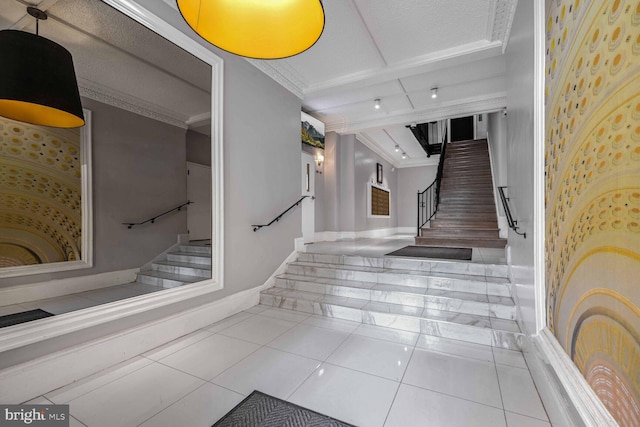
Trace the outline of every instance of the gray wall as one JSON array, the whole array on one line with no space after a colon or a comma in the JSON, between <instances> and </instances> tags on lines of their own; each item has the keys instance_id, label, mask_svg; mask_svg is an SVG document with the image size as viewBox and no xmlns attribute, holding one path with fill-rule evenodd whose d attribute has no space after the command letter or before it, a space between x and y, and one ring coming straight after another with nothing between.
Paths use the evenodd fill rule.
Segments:
<instances>
[{"instance_id":1,"label":"gray wall","mask_svg":"<svg viewBox=\"0 0 640 427\"><path fill-rule=\"evenodd\" d=\"M523 323L530 333L535 333L534 260L533 252L534 188L533 158L534 154L534 2L520 1L517 7L507 51L507 127L508 157L507 180L509 184L510 202L514 217L528 236L524 239L509 230L509 244L511 250L511 267L516 286L517 297L521 306Z\"/></svg>"},{"instance_id":2,"label":"gray wall","mask_svg":"<svg viewBox=\"0 0 640 427\"><path fill-rule=\"evenodd\" d=\"M354 207L355 231L361 231L381 229L397 227L398 210L397 201L397 170L392 171L392 165L380 157L370 149L354 138L354 199L355 203ZM383 186L391 190L390 201L390 218L368 218L367 215L368 210L367 205L369 186L370 181L376 182L376 163L382 164L383 168Z\"/></svg>"},{"instance_id":3,"label":"gray wall","mask_svg":"<svg viewBox=\"0 0 640 427\"><path fill-rule=\"evenodd\" d=\"M424 166L398 169L397 184L397 208L398 214L397 227L417 227L417 195L418 191L423 191L434 181L437 174L437 165L432 166Z\"/></svg>"},{"instance_id":4,"label":"gray wall","mask_svg":"<svg viewBox=\"0 0 640 427\"><path fill-rule=\"evenodd\" d=\"M294 239L301 236L301 213L300 208L294 209L272 226L254 233L250 224L263 224L273 219L298 199L301 193L300 114L302 101L243 59L218 50L215 53L224 58L224 219L225 247L224 252L225 288L214 296L218 298L263 284L266 280L294 249Z\"/></svg>"},{"instance_id":5,"label":"gray wall","mask_svg":"<svg viewBox=\"0 0 640 427\"><path fill-rule=\"evenodd\" d=\"M211 166L211 138L208 136L192 130L188 130L186 134L186 158L188 162L190 162L207 166Z\"/></svg>"},{"instance_id":6,"label":"gray wall","mask_svg":"<svg viewBox=\"0 0 640 427\"><path fill-rule=\"evenodd\" d=\"M92 111L94 229L94 268L64 272L2 279L2 286L8 286L81 276L139 267L146 263L177 241L177 234L186 233L186 211L176 212L165 217L154 224L128 229L121 222L136 222L144 220L178 205L186 200L186 165L185 130L88 99L82 99L83 106Z\"/></svg>"}]
</instances>

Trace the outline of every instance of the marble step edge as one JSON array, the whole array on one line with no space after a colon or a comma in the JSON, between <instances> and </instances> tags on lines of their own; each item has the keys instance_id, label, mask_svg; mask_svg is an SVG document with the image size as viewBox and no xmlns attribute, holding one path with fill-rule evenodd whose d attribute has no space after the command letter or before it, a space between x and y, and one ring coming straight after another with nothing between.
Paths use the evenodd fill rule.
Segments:
<instances>
[{"instance_id":1,"label":"marble step edge","mask_svg":"<svg viewBox=\"0 0 640 427\"><path fill-rule=\"evenodd\" d=\"M211 256L212 254L212 246L196 245L190 245L186 244L184 245L179 245L177 249L178 249L179 252L185 252L197 254L205 254Z\"/></svg>"},{"instance_id":2,"label":"marble step edge","mask_svg":"<svg viewBox=\"0 0 640 427\"><path fill-rule=\"evenodd\" d=\"M510 297L510 286L507 279L492 278L488 280L483 276L475 276L459 275L455 273L438 273L403 270L389 270L380 268L303 262L296 261L287 265L286 273L311 277L372 282L379 284L398 285L447 290ZM503 283L498 283L497 280L503 280Z\"/></svg>"},{"instance_id":3,"label":"marble step edge","mask_svg":"<svg viewBox=\"0 0 640 427\"><path fill-rule=\"evenodd\" d=\"M450 260L439 260L393 257L366 257L350 255L327 254L308 252L299 252L297 261L314 262L320 264L326 264L350 266L368 266L380 268L414 270L425 272L440 273L450 273L500 278L503 279L508 277L508 265L472 263L462 261Z\"/></svg>"},{"instance_id":4,"label":"marble step edge","mask_svg":"<svg viewBox=\"0 0 640 427\"><path fill-rule=\"evenodd\" d=\"M485 345L513 350L521 351L520 343L522 339L523 333L490 328L486 328L452 322L444 320L421 317L404 314L389 313L366 309L362 309L345 306L336 303L302 300L287 296L273 295L263 291L260 295L260 304L333 318L413 332Z\"/></svg>"},{"instance_id":5,"label":"marble step edge","mask_svg":"<svg viewBox=\"0 0 640 427\"><path fill-rule=\"evenodd\" d=\"M195 264L165 261L156 261L151 264L152 271L161 271L169 273L207 278L211 277L211 267L201 264Z\"/></svg>"},{"instance_id":6,"label":"marble step edge","mask_svg":"<svg viewBox=\"0 0 640 427\"><path fill-rule=\"evenodd\" d=\"M428 308L449 311L454 311L466 314L485 316L508 320L514 320L516 316L516 307L511 297L496 297L493 302L486 296L487 301L479 301L473 297L482 295L477 294L453 291L442 294L429 294L430 289L425 289L425 293L412 292L404 286L397 286L398 290L393 289L394 285L381 285L386 289L373 289L380 284L373 283L371 288L349 286L349 281L342 284L337 284L315 281L309 281L307 277L283 274L275 278L275 288L292 291L300 291L340 297L353 298L375 302L398 304L422 308ZM433 291L443 292L442 290L434 289Z\"/></svg>"},{"instance_id":7,"label":"marble step edge","mask_svg":"<svg viewBox=\"0 0 640 427\"><path fill-rule=\"evenodd\" d=\"M206 265L211 266L211 257L207 255L203 254L199 254L186 252L170 252L165 255L168 260L191 263L193 264Z\"/></svg>"}]
</instances>

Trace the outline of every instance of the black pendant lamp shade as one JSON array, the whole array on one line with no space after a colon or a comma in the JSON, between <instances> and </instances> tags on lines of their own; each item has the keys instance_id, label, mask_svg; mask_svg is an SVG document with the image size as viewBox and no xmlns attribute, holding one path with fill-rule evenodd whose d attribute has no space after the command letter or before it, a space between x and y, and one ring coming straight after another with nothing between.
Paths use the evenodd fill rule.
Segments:
<instances>
[{"instance_id":1,"label":"black pendant lamp shade","mask_svg":"<svg viewBox=\"0 0 640 427\"><path fill-rule=\"evenodd\" d=\"M35 34L14 30L1 30L0 35L0 85L0 115L12 119L33 124L53 127L68 128L80 127L85 124L79 92L71 54L65 48L50 40Z\"/></svg>"}]
</instances>

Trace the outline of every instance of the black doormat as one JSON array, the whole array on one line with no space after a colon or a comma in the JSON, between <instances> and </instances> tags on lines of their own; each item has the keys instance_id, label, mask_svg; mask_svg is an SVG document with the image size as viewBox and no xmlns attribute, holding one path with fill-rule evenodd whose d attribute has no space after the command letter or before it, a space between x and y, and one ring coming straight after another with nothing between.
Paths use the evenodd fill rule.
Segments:
<instances>
[{"instance_id":1,"label":"black doormat","mask_svg":"<svg viewBox=\"0 0 640 427\"><path fill-rule=\"evenodd\" d=\"M386 256L408 257L430 258L464 260L472 260L472 248L460 248L438 247L416 246L407 246L405 247L390 253L386 254Z\"/></svg>"},{"instance_id":2,"label":"black doormat","mask_svg":"<svg viewBox=\"0 0 640 427\"><path fill-rule=\"evenodd\" d=\"M247 426L256 427L309 427L314 426L321 427L356 427L351 424L345 423L291 403L265 394L256 390L252 393L212 426L215 427Z\"/></svg>"},{"instance_id":3,"label":"black doormat","mask_svg":"<svg viewBox=\"0 0 640 427\"><path fill-rule=\"evenodd\" d=\"M18 324L53 316L53 314L40 309L33 310L2 316L0 316L0 328L11 326Z\"/></svg>"}]
</instances>

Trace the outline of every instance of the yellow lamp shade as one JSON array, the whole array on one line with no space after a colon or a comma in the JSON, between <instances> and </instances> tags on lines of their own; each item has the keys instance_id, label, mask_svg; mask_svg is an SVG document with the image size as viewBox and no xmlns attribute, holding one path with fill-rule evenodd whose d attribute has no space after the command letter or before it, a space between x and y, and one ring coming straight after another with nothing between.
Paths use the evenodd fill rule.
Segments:
<instances>
[{"instance_id":1,"label":"yellow lamp shade","mask_svg":"<svg viewBox=\"0 0 640 427\"><path fill-rule=\"evenodd\" d=\"M207 41L224 50L242 56L260 59L276 59L289 57L300 53L311 47L319 38L324 28L324 11L320 0L176 0L183 17L192 29Z\"/></svg>"}]
</instances>

